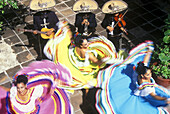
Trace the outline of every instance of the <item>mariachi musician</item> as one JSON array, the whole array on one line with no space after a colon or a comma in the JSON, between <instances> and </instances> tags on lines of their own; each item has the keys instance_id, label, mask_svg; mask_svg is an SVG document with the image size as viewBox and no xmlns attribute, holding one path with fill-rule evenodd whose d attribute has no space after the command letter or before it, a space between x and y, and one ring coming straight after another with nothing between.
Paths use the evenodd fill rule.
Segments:
<instances>
[{"instance_id":1,"label":"mariachi musician","mask_svg":"<svg viewBox=\"0 0 170 114\"><path fill-rule=\"evenodd\" d=\"M81 33L81 34L86 36L90 36L94 35L95 31L96 31L95 26L96 28L97 24L95 17L95 14L91 13L91 11L96 10L98 8L98 4L93 0L78 0L80 1L76 1L73 7L73 10L76 12L78 12L78 14L76 14L75 27L77 27L79 33Z\"/></svg>"},{"instance_id":2,"label":"mariachi musician","mask_svg":"<svg viewBox=\"0 0 170 114\"><path fill-rule=\"evenodd\" d=\"M34 29L33 33L36 34L38 34L38 31L42 31L42 28L44 31L44 27L46 31L45 33L46 37L41 37L41 38L39 37L40 51L41 56L40 59L46 59L46 57L43 53L43 49L45 45L50 37L53 37L54 33L58 30L57 22L58 24L59 20L56 14L55 13L55 12L48 10L53 7L54 7L56 3L55 4L55 0L32 0L30 4L30 8L33 10L37 11L33 16L33 22L35 31ZM38 36L40 36L39 34Z\"/></svg>"},{"instance_id":3,"label":"mariachi musician","mask_svg":"<svg viewBox=\"0 0 170 114\"><path fill-rule=\"evenodd\" d=\"M126 23L123 18L124 16L127 11L127 10L122 14L121 12L127 8L127 4L125 2L116 0L112 0L107 2L103 5L102 10L102 12L105 13L105 16L101 24L102 27L106 29L108 39L114 44L117 51L119 51L119 45L120 33L124 32L125 33L127 34L126 27L125 29Z\"/></svg>"}]
</instances>

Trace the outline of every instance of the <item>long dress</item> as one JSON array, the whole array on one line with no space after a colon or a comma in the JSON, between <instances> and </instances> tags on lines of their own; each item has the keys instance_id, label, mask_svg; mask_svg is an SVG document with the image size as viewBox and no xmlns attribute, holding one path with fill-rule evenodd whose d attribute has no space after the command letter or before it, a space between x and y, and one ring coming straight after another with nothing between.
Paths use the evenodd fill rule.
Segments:
<instances>
[{"instance_id":1,"label":"long dress","mask_svg":"<svg viewBox=\"0 0 170 114\"><path fill-rule=\"evenodd\" d=\"M44 61L39 61L33 62L27 67L25 67L16 73L17 74L13 77L14 81L17 77L17 76L22 74L27 75L28 79L27 88L30 90L28 94L29 94L29 98L25 101L20 100L18 96L17 95L17 89L14 85L10 90L10 92L8 92L0 87L1 94L0 97L0 112L3 114L29 114L59 114L71 114L73 113L73 109L71 104L69 100L67 92L63 89L61 85L69 84L70 79L71 81L70 71L59 63L55 64L52 62L48 60L42 60ZM54 91L54 93L51 92Z\"/></svg>"},{"instance_id":2,"label":"long dress","mask_svg":"<svg viewBox=\"0 0 170 114\"><path fill-rule=\"evenodd\" d=\"M96 108L100 114L161 114L159 113L164 114L169 113L163 108L159 106L163 106L168 105L163 101L159 101L153 98L151 100L151 96L148 94L154 90L149 89L149 93L148 93L144 95L140 94L145 92L141 92L143 88L144 90L145 84L142 84L139 86L136 85L137 78L134 78L134 77L136 73L134 69L138 62L143 61L148 49L146 48L151 47L153 47L153 42L149 41L145 41L147 42L142 43L130 51L129 55L123 62L116 64L112 65L106 69L99 72L98 77L98 85L101 89L97 91L96 96L96 105L95 103ZM164 97L169 98L169 93L166 88L160 89L161 87L153 82L152 80L152 84L148 84L151 86L152 85L157 85L153 87L156 94Z\"/></svg>"},{"instance_id":3,"label":"long dress","mask_svg":"<svg viewBox=\"0 0 170 114\"><path fill-rule=\"evenodd\" d=\"M100 68L104 67L107 64L104 64L101 66L96 65L89 61L87 53L85 58L81 58L78 54L76 54L75 48L72 44L71 46L71 40L69 35L69 31L70 31L68 27L67 22L60 22L59 24L59 28L60 28L57 33L56 33L54 38L50 39L47 43L44 49L44 52L47 57L55 62L59 62L64 65L68 68L70 69L72 78L73 80L73 84L69 87L67 88L74 89L88 88L96 86L97 82L96 76ZM118 56L115 50L115 48L113 44L103 36L98 36L100 37L94 37L90 39L88 39L89 41L89 50L96 55L97 58L108 57L107 63L112 63L116 61L116 60L121 60L120 58L118 59Z\"/></svg>"}]
</instances>

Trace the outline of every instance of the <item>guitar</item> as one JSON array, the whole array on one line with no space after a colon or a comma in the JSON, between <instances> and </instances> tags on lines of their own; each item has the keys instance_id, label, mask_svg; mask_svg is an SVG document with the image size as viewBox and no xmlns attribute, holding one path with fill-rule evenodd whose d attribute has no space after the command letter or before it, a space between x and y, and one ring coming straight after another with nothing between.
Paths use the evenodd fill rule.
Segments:
<instances>
[{"instance_id":1,"label":"guitar","mask_svg":"<svg viewBox=\"0 0 170 114\"><path fill-rule=\"evenodd\" d=\"M41 31L37 31L38 34L41 34L41 37L44 39L50 39L54 37L55 33L53 31L52 34L48 36L46 33L52 29L44 28L42 28ZM18 29L18 31L31 32L35 31L34 30L24 29Z\"/></svg>"}]
</instances>

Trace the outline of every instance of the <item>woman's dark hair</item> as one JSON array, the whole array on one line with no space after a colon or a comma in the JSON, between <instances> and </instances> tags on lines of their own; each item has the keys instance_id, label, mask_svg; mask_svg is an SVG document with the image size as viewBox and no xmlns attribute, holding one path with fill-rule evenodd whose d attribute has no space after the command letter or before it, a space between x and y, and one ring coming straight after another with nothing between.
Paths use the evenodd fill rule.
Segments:
<instances>
[{"instance_id":1,"label":"woman's dark hair","mask_svg":"<svg viewBox=\"0 0 170 114\"><path fill-rule=\"evenodd\" d=\"M28 80L27 76L25 75L18 75L16 80L14 82L15 87L18 83L22 83L27 84Z\"/></svg>"},{"instance_id":2,"label":"woman's dark hair","mask_svg":"<svg viewBox=\"0 0 170 114\"><path fill-rule=\"evenodd\" d=\"M86 37L81 35L77 35L74 39L75 44L77 47L81 47L79 46L82 45L84 39L86 39Z\"/></svg>"},{"instance_id":3,"label":"woman's dark hair","mask_svg":"<svg viewBox=\"0 0 170 114\"><path fill-rule=\"evenodd\" d=\"M136 71L138 74L139 75L143 74L144 75L147 71L147 70L151 68L144 66L144 63L140 62L139 62L137 67L136 70Z\"/></svg>"}]
</instances>

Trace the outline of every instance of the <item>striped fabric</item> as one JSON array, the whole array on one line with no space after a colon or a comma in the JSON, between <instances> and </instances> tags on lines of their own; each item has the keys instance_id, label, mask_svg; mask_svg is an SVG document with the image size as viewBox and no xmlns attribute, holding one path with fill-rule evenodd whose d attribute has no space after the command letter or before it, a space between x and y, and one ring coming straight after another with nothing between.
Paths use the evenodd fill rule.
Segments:
<instances>
[{"instance_id":1,"label":"striped fabric","mask_svg":"<svg viewBox=\"0 0 170 114\"><path fill-rule=\"evenodd\" d=\"M75 52L74 51L74 47L70 46L71 42L71 37L70 35L71 33L67 25L60 22L61 24L61 28L59 29L61 33L55 35L56 37L48 41L44 49L44 52L48 58L53 60L56 64L58 62L70 69L71 73L72 79L73 80L71 85L66 87L68 89L73 89L90 88L96 86L97 82L96 76L97 76L99 69L105 66L106 64L101 65L103 66L98 66L94 64L90 64L85 66L81 66L77 64L79 64L83 65L84 60L77 56ZM89 40L89 48L96 51L98 55L98 57L102 58L103 57L109 57L109 59L107 62L107 63L112 64L118 61L119 60L120 61L121 59L117 57L117 53L116 53L114 45L108 40L104 36L100 36L98 37L94 37L90 39Z\"/></svg>"},{"instance_id":2,"label":"striped fabric","mask_svg":"<svg viewBox=\"0 0 170 114\"><path fill-rule=\"evenodd\" d=\"M146 54L148 49L146 48L153 48L153 42L151 41L147 41L143 43L142 43L130 51L129 55L123 62L111 65L111 66L106 69L99 72L97 77L98 81L97 86L103 89L98 90L96 94L96 105L95 103L96 108L100 114L160 114L166 114L167 112L162 108L158 108L152 105L143 98L139 96L135 96L132 92L136 89L136 85L132 83L133 81L132 77L134 72L133 67L137 65L138 62L143 61L144 57Z\"/></svg>"},{"instance_id":3,"label":"striped fabric","mask_svg":"<svg viewBox=\"0 0 170 114\"><path fill-rule=\"evenodd\" d=\"M28 79L27 87L31 89L31 90L38 85L42 85L43 87L43 92L42 96L35 101L35 108L32 112L28 112L28 113L39 114L72 114L73 112L73 110L67 95L66 91L63 88L62 90L62 86L66 85L70 84L69 83L72 79L70 73L70 71L59 63L55 64L52 62L48 60L44 60L42 61L38 61L32 62L29 66L25 67L19 71L18 71L14 77L14 79L16 79L18 75L24 74L27 75ZM8 109L3 111L7 111L10 114L14 113L12 112L19 113L24 113L22 112L21 112L12 105L10 101L10 94L7 94L6 97L6 109ZM24 104L18 100L17 101L22 105ZM54 91L53 95L52 93L51 95L50 91Z\"/></svg>"}]
</instances>

